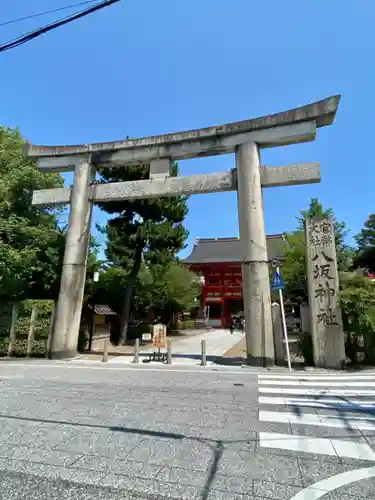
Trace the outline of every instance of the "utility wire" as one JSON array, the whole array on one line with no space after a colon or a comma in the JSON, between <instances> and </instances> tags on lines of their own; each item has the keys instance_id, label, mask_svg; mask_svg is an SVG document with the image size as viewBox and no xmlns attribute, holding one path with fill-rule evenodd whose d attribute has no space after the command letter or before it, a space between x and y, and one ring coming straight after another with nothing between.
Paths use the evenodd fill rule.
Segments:
<instances>
[{"instance_id":1,"label":"utility wire","mask_svg":"<svg viewBox=\"0 0 375 500\"><path fill-rule=\"evenodd\" d=\"M94 6L53 22L36 30L30 32L20 37L13 39L9 41L4 44L0 45L0 52L6 51L24 44L31 40L40 36L52 30L86 16L92 13L119 2L120 0L106 0L94 5Z\"/></svg>"},{"instance_id":2,"label":"utility wire","mask_svg":"<svg viewBox=\"0 0 375 500\"><path fill-rule=\"evenodd\" d=\"M34 18L43 16L49 14L59 12L63 10L67 10L73 8L78 7L86 4L93 3L97 0L87 0L81 2L66 6L47 11L44 11L39 13L26 16L18 18L8 21L1 23L0 22L0 27L2 27L8 25L17 23L22 21L27 20Z\"/></svg>"}]
</instances>

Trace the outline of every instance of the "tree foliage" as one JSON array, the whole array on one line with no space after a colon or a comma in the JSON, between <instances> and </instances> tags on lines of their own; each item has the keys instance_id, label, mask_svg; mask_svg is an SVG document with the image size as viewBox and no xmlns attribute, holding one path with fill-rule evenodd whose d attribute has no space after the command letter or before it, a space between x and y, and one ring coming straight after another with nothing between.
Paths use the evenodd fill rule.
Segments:
<instances>
[{"instance_id":1,"label":"tree foliage","mask_svg":"<svg viewBox=\"0 0 375 500\"><path fill-rule=\"evenodd\" d=\"M344 327L346 331L358 334L369 334L373 335L375 332L375 286L373 282L367 278L353 273L340 273L340 295L342 312Z\"/></svg>"},{"instance_id":2,"label":"tree foliage","mask_svg":"<svg viewBox=\"0 0 375 500\"><path fill-rule=\"evenodd\" d=\"M364 227L356 237L357 246L357 250L355 258L355 262L357 266L365 268L372 272L375 272L375 214L371 214L365 222Z\"/></svg>"},{"instance_id":3,"label":"tree foliage","mask_svg":"<svg viewBox=\"0 0 375 500\"><path fill-rule=\"evenodd\" d=\"M65 240L64 232L57 225L56 212L51 209L41 209L31 205L32 192L37 189L44 189L63 186L63 179L57 174L43 173L36 168L34 162L23 155L22 150L23 139L19 131L6 128L0 128L0 297L4 300L21 300L27 298L48 298L57 296L59 277Z\"/></svg>"},{"instance_id":4,"label":"tree foliage","mask_svg":"<svg viewBox=\"0 0 375 500\"><path fill-rule=\"evenodd\" d=\"M346 350L353 363L357 361L358 340L359 336L363 336L365 351L365 361L372 363L375 361L374 357L375 339L375 286L373 282L366 277L353 273L340 273L340 299L344 329L347 334Z\"/></svg>"},{"instance_id":5,"label":"tree foliage","mask_svg":"<svg viewBox=\"0 0 375 500\"><path fill-rule=\"evenodd\" d=\"M336 251L339 270L347 270L352 266L353 260L353 251L345 242L345 237L347 233L345 223L338 221L334 218L332 209L324 209L318 199L312 199L307 210L301 210L300 215L297 219L298 224L296 231L287 234L288 245L285 257L282 266L283 277L286 284L285 291L286 298L289 303L296 305L308 301L306 277L306 249L304 227L305 217L324 216L329 216L333 217L335 233Z\"/></svg>"},{"instance_id":6,"label":"tree foliage","mask_svg":"<svg viewBox=\"0 0 375 500\"><path fill-rule=\"evenodd\" d=\"M199 294L199 286L195 274L190 271L186 266L173 259L167 266L153 266L149 268L144 268L139 275L140 283L135 299L136 305L145 312L150 307L154 312L155 316L159 317L162 322L169 323L175 314L184 311L188 311L197 306L197 298Z\"/></svg>"},{"instance_id":7,"label":"tree foliage","mask_svg":"<svg viewBox=\"0 0 375 500\"><path fill-rule=\"evenodd\" d=\"M187 213L187 197L161 197L156 199L125 200L100 204L101 208L112 216L105 229L107 240L106 256L109 261L126 271L126 287L121 295L123 301L120 320L120 342L125 342L126 338L132 298L137 284L137 278L143 261L146 265L167 265L184 246L188 234L182 223ZM137 166L118 168L102 169L100 179L104 182L132 181L149 179L149 166ZM177 164L173 164L171 175L176 176L178 172Z\"/></svg>"},{"instance_id":8,"label":"tree foliage","mask_svg":"<svg viewBox=\"0 0 375 500\"><path fill-rule=\"evenodd\" d=\"M304 231L299 230L286 235L288 243L284 259L282 263L282 274L285 284L285 292L284 290L286 301L290 304L297 305L307 301L306 270L306 249Z\"/></svg>"},{"instance_id":9,"label":"tree foliage","mask_svg":"<svg viewBox=\"0 0 375 500\"><path fill-rule=\"evenodd\" d=\"M323 207L317 198L311 200L308 209L300 211L301 215L298 219L299 225L298 229L304 232L304 223L305 217L333 217L333 222L335 234L335 239L337 259L338 269L344 271L350 268L353 263L354 251L350 246L345 243L345 239L348 233L345 222L339 221L336 219L331 208L325 209Z\"/></svg>"}]
</instances>

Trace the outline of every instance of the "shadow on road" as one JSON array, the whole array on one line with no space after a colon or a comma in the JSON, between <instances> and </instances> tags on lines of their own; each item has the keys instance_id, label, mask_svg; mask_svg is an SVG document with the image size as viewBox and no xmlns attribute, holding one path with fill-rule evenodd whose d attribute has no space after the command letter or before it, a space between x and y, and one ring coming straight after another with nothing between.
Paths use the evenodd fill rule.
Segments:
<instances>
[{"instance_id":1,"label":"shadow on road","mask_svg":"<svg viewBox=\"0 0 375 500\"><path fill-rule=\"evenodd\" d=\"M200 500L209 500L211 491L212 491L221 460L226 449L230 449L230 446L234 444L246 444L257 443L258 438L254 438L230 440L213 439L194 436L182 433L167 432L148 429L142 429L123 426L115 426L85 423L70 421L8 415L0 414L0 418L22 421L37 422L48 424L66 425L74 427L78 427L96 429L106 429L113 432L136 434L153 438L163 438L172 439L178 441L189 440L206 446L210 449L212 454L208 468L206 479L200 493ZM342 436L330 436L330 439L338 438L342 438ZM275 485L279 484L285 486L285 482L281 483L274 481ZM300 414L300 409L295 407L296 414ZM289 440L291 435L285 435L285 439ZM347 420L348 428L353 429ZM345 412L341 414L345 420Z\"/></svg>"},{"instance_id":2,"label":"shadow on road","mask_svg":"<svg viewBox=\"0 0 375 500\"><path fill-rule=\"evenodd\" d=\"M364 406L355 402L356 401L336 394L330 394L328 390L323 390L319 395L304 395L303 397L307 399L318 400L325 405L324 407L318 406L316 407L318 408L331 410L337 413L333 416L339 419L344 424L345 428L348 432L361 434L365 438L375 436L375 431L363 431L358 426L354 425L350 419L355 418L354 414L366 415L370 418L362 417L360 422L367 423L372 423L375 427L375 400L374 404ZM297 400L294 405L292 401L288 401L287 406L291 407L292 410L299 418L302 414L300 407L302 405ZM329 402L328 398L334 398L338 400L337 402Z\"/></svg>"},{"instance_id":3,"label":"shadow on road","mask_svg":"<svg viewBox=\"0 0 375 500\"><path fill-rule=\"evenodd\" d=\"M225 441L186 435L186 434L166 432L119 426L111 426L96 424L84 423L61 420L45 419L33 417L29 417L15 416L0 414L0 418L33 422L37 422L51 424L66 425L70 425L74 427L82 427L96 429L106 429L114 432L118 432L142 435L143 436L167 438L177 440L190 440L208 446L212 452L212 457L209 466L206 480L200 494L200 500L208 500L210 492L214 483L217 472L219 467L220 461L227 446L240 443L247 444L255 441L254 439L238 440L225 440Z\"/></svg>"}]
</instances>

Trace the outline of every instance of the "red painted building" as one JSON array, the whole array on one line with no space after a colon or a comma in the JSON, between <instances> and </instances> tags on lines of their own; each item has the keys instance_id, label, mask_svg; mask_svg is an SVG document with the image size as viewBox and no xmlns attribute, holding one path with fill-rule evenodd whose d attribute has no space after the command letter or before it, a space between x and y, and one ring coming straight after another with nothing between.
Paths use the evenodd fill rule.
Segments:
<instances>
[{"instance_id":1,"label":"red painted building","mask_svg":"<svg viewBox=\"0 0 375 500\"><path fill-rule=\"evenodd\" d=\"M230 323L232 314L243 310L242 278L240 258L240 240L236 238L218 238L216 239L197 239L192 252L184 261L195 273L203 275L204 281L202 288L202 305L208 319L208 326L227 328ZM267 242L268 258L270 262L275 258L282 259L285 251L285 242L282 234L267 235Z\"/></svg>"}]
</instances>

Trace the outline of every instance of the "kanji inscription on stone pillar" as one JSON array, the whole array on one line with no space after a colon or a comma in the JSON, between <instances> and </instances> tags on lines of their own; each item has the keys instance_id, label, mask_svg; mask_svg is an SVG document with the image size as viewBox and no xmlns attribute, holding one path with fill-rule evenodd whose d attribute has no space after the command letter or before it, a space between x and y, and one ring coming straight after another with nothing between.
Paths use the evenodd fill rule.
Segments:
<instances>
[{"instance_id":1,"label":"kanji inscription on stone pillar","mask_svg":"<svg viewBox=\"0 0 375 500\"><path fill-rule=\"evenodd\" d=\"M311 217L305 219L305 229L307 253L307 260L306 264L307 270L308 287L311 328L315 366L330 368L342 368L345 364L345 353L344 336L339 295L339 282L335 242L335 237L333 221L331 217Z\"/></svg>"}]
</instances>

